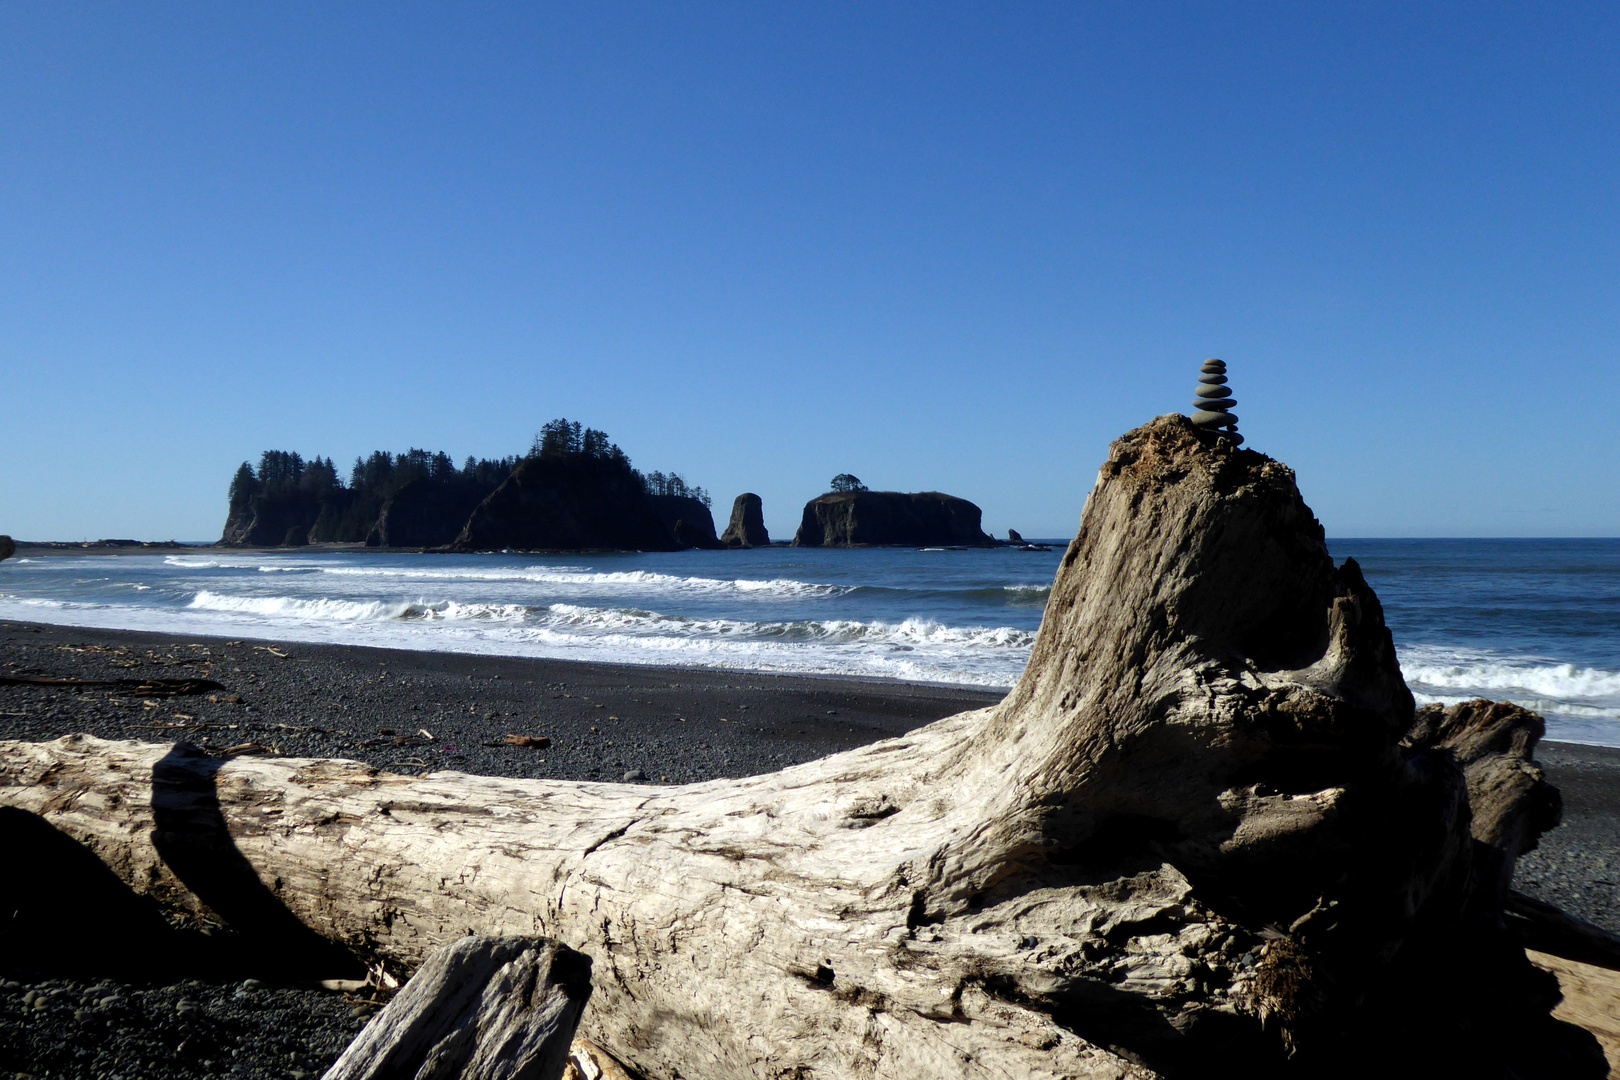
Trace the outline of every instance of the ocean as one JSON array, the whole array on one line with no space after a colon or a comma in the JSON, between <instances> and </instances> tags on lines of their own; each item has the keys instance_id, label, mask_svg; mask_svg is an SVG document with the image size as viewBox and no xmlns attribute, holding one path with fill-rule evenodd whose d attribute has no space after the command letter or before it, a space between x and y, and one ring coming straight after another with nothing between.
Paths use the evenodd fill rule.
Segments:
<instances>
[{"instance_id":1,"label":"ocean","mask_svg":"<svg viewBox=\"0 0 1620 1080\"><path fill-rule=\"evenodd\" d=\"M870 678L1000 688L1014 684L1027 659L1066 539L1049 551L771 548L747 551L568 555L411 555L362 551L220 552L19 558L0 563L0 618L173 633ZM1620 540L1455 540L1345 539L1329 541L1336 560L1354 556L1383 602L1407 681L1421 703L1486 697L1517 702L1544 714L1553 739L1620 747Z\"/></svg>"}]
</instances>

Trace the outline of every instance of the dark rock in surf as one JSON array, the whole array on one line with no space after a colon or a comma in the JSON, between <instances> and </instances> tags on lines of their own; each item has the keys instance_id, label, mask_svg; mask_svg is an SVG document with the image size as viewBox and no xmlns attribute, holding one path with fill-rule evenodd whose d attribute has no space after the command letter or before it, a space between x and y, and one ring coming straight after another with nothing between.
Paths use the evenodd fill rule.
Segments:
<instances>
[{"instance_id":1,"label":"dark rock in surf","mask_svg":"<svg viewBox=\"0 0 1620 1080\"><path fill-rule=\"evenodd\" d=\"M722 546L716 535L711 511L703 502L693 496L663 495L652 495L648 497L675 544L681 548L717 549Z\"/></svg>"},{"instance_id":2,"label":"dark rock in surf","mask_svg":"<svg viewBox=\"0 0 1620 1080\"><path fill-rule=\"evenodd\" d=\"M473 511L490 492L485 488L469 485L448 485L419 478L406 484L385 503L377 520L366 539L367 547L440 547L453 543Z\"/></svg>"},{"instance_id":3,"label":"dark rock in surf","mask_svg":"<svg viewBox=\"0 0 1620 1080\"><path fill-rule=\"evenodd\" d=\"M763 521L761 497L749 491L740 495L735 499L728 526L719 539L726 548L747 548L769 546L770 538Z\"/></svg>"},{"instance_id":4,"label":"dark rock in surf","mask_svg":"<svg viewBox=\"0 0 1620 1080\"><path fill-rule=\"evenodd\" d=\"M0 561L9 558L15 553L16 547L15 543L9 535L0 535Z\"/></svg>"},{"instance_id":5,"label":"dark rock in surf","mask_svg":"<svg viewBox=\"0 0 1620 1080\"><path fill-rule=\"evenodd\" d=\"M561 550L602 549L664 551L679 549L652 498L647 495L643 481L629 469L586 458L564 459L534 456L522 461L507 479L476 508L452 546L458 550L542 549Z\"/></svg>"},{"instance_id":6,"label":"dark rock in surf","mask_svg":"<svg viewBox=\"0 0 1620 1080\"><path fill-rule=\"evenodd\" d=\"M864 491L830 492L806 503L793 546L828 547L882 546L999 546L997 541L981 530L982 510L967 500L937 492L907 493Z\"/></svg>"},{"instance_id":7,"label":"dark rock in surf","mask_svg":"<svg viewBox=\"0 0 1620 1080\"><path fill-rule=\"evenodd\" d=\"M1009 542L1013 544L1021 544L1025 543L1024 539L1016 529L1009 529L1008 534Z\"/></svg>"}]
</instances>

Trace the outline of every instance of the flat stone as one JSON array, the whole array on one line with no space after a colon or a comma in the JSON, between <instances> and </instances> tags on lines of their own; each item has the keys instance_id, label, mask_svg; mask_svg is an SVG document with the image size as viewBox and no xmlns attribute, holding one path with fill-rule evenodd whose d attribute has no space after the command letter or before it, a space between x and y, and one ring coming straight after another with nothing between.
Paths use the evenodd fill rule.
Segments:
<instances>
[{"instance_id":1,"label":"flat stone","mask_svg":"<svg viewBox=\"0 0 1620 1080\"><path fill-rule=\"evenodd\" d=\"M1231 398L1219 398L1217 399L1203 399L1192 402L1194 408L1212 412L1227 412L1237 404L1236 400Z\"/></svg>"},{"instance_id":2,"label":"flat stone","mask_svg":"<svg viewBox=\"0 0 1620 1080\"><path fill-rule=\"evenodd\" d=\"M1236 424L1238 419L1237 415L1221 411L1214 412L1201 410L1194 413L1191 418L1193 423L1200 427L1223 427Z\"/></svg>"},{"instance_id":3,"label":"flat stone","mask_svg":"<svg viewBox=\"0 0 1620 1080\"><path fill-rule=\"evenodd\" d=\"M1226 384L1229 378L1223 374L1204 374L1199 376L1198 381L1201 384Z\"/></svg>"},{"instance_id":4,"label":"flat stone","mask_svg":"<svg viewBox=\"0 0 1620 1080\"><path fill-rule=\"evenodd\" d=\"M1200 370L1207 373L1224 373L1227 369L1225 363L1219 360L1209 360L1202 365Z\"/></svg>"},{"instance_id":5,"label":"flat stone","mask_svg":"<svg viewBox=\"0 0 1620 1080\"><path fill-rule=\"evenodd\" d=\"M1229 391L1228 387L1224 385L1207 385L1198 387L1195 391L1196 396L1200 398L1207 398L1224 397L1228 395Z\"/></svg>"}]
</instances>

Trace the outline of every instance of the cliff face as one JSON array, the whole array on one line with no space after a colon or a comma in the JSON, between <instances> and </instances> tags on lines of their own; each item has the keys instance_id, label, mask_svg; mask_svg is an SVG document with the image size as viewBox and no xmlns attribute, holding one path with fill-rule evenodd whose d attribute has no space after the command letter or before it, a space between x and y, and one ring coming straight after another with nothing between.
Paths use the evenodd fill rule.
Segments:
<instances>
[{"instance_id":1,"label":"cliff face","mask_svg":"<svg viewBox=\"0 0 1620 1080\"><path fill-rule=\"evenodd\" d=\"M859 491L824 494L806 504L793 546L997 546L997 542L981 530L981 509L967 500L937 492L912 493Z\"/></svg>"},{"instance_id":2,"label":"cliff face","mask_svg":"<svg viewBox=\"0 0 1620 1080\"><path fill-rule=\"evenodd\" d=\"M301 546L309 543L309 533L321 511L319 498L311 492L294 490L289 492L255 496L245 505L232 507L219 543L231 546Z\"/></svg>"},{"instance_id":3,"label":"cliff face","mask_svg":"<svg viewBox=\"0 0 1620 1080\"><path fill-rule=\"evenodd\" d=\"M729 525L720 539L721 544L728 548L746 548L768 546L771 542L763 521L761 497L753 493L745 493L738 496L734 502Z\"/></svg>"},{"instance_id":4,"label":"cliff face","mask_svg":"<svg viewBox=\"0 0 1620 1080\"><path fill-rule=\"evenodd\" d=\"M649 495L656 513L672 539L679 547L712 549L722 547L716 534L712 515L709 508L696 498L688 496L664 495Z\"/></svg>"},{"instance_id":5,"label":"cliff face","mask_svg":"<svg viewBox=\"0 0 1620 1080\"><path fill-rule=\"evenodd\" d=\"M466 485L448 486L417 479L404 486L387 501L366 540L367 546L399 547L438 547L450 544L457 539L473 511L491 492L489 488Z\"/></svg>"},{"instance_id":6,"label":"cliff face","mask_svg":"<svg viewBox=\"0 0 1620 1080\"><path fill-rule=\"evenodd\" d=\"M457 550L540 549L610 549L666 551L680 548L636 476L628 471L600 462L529 458L518 465L509 478L475 509L453 545ZM713 533L712 518L708 519L710 537Z\"/></svg>"}]
</instances>

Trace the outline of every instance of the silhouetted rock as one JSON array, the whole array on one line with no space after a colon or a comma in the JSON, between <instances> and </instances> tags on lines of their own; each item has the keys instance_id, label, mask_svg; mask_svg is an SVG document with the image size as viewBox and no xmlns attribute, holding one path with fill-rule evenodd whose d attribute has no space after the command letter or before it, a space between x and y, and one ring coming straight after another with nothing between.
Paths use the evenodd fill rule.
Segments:
<instances>
[{"instance_id":1,"label":"silhouetted rock","mask_svg":"<svg viewBox=\"0 0 1620 1080\"><path fill-rule=\"evenodd\" d=\"M997 546L997 542L981 530L981 508L966 500L938 492L909 493L864 491L830 492L806 503L793 546Z\"/></svg>"},{"instance_id":2,"label":"silhouetted rock","mask_svg":"<svg viewBox=\"0 0 1620 1080\"><path fill-rule=\"evenodd\" d=\"M1015 544L1021 544L1025 543L1024 539L1016 529L1009 529L1008 534L1009 542Z\"/></svg>"},{"instance_id":3,"label":"silhouetted rock","mask_svg":"<svg viewBox=\"0 0 1620 1080\"><path fill-rule=\"evenodd\" d=\"M667 495L652 495L648 497L676 545L682 548L716 549L722 546L716 535L711 511L699 499L689 496Z\"/></svg>"},{"instance_id":4,"label":"silhouetted rock","mask_svg":"<svg viewBox=\"0 0 1620 1080\"><path fill-rule=\"evenodd\" d=\"M15 543L9 535L0 535L0 561L10 557L15 553L16 547Z\"/></svg>"},{"instance_id":5,"label":"silhouetted rock","mask_svg":"<svg viewBox=\"0 0 1620 1080\"><path fill-rule=\"evenodd\" d=\"M476 508L453 545L457 550L556 549L676 550L678 546L639 477L626 466L582 457L557 459L532 456L519 464L509 477Z\"/></svg>"},{"instance_id":6,"label":"silhouetted rock","mask_svg":"<svg viewBox=\"0 0 1620 1080\"><path fill-rule=\"evenodd\" d=\"M257 495L243 505L232 507L219 542L228 546L275 546L308 544L308 535L321 512L320 499L313 492L294 490Z\"/></svg>"},{"instance_id":7,"label":"silhouetted rock","mask_svg":"<svg viewBox=\"0 0 1620 1080\"><path fill-rule=\"evenodd\" d=\"M487 487L465 484L446 485L422 478L409 482L385 502L377 521L365 540L368 546L399 547L438 547L447 545L456 540L474 510L492 492Z\"/></svg>"},{"instance_id":8,"label":"silhouetted rock","mask_svg":"<svg viewBox=\"0 0 1620 1080\"><path fill-rule=\"evenodd\" d=\"M769 546L770 538L763 521L761 497L753 493L743 493L735 499L728 526L720 538L723 545L729 548L746 548Z\"/></svg>"}]
</instances>

